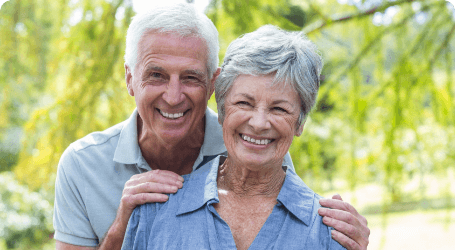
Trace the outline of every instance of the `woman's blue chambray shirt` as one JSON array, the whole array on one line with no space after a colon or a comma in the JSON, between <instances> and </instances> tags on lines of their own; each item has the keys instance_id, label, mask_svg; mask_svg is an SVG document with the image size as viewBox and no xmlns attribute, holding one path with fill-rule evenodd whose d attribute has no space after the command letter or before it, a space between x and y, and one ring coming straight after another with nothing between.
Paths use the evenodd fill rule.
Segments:
<instances>
[{"instance_id":1,"label":"woman's blue chambray shirt","mask_svg":"<svg viewBox=\"0 0 455 250\"><path fill-rule=\"evenodd\" d=\"M167 203L149 203L136 207L130 218L123 244L122 249L160 249L236 249L235 243L229 227L226 222L222 219L212 205L219 202L217 188L217 177L220 155L190 174L183 176L185 180L183 187L175 194L171 194ZM277 199L277 203L272 212L249 248L261 250L266 249L345 249L337 242L331 238L331 228L322 223L322 218L317 211L320 206L319 202L320 196L316 194L292 171L286 171L286 177Z\"/></svg>"}]
</instances>

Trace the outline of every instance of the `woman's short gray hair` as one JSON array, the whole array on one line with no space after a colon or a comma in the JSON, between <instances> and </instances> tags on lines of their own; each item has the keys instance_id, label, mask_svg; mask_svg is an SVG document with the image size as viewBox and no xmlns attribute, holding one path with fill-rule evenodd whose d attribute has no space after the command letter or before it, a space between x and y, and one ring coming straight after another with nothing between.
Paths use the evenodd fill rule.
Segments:
<instances>
[{"instance_id":1,"label":"woman's short gray hair","mask_svg":"<svg viewBox=\"0 0 455 250\"><path fill-rule=\"evenodd\" d=\"M207 71L209 80L215 72L217 68L219 60L218 54L219 50L218 33L216 28L210 19L202 13L195 10L192 4L182 3L158 7L151 10L140 13L133 17L128 29L126 39L125 62L130 68L133 74L137 63L138 53L138 44L144 33L151 30L158 33L174 33L182 37L191 36L196 36L205 40L208 51Z\"/></svg>"},{"instance_id":2,"label":"woman's short gray hair","mask_svg":"<svg viewBox=\"0 0 455 250\"><path fill-rule=\"evenodd\" d=\"M315 45L305 37L302 32L291 32L282 30L272 25L266 25L253 32L248 33L232 42L227 49L221 71L215 83L215 95L217 103L219 119L222 124L224 120L225 110L225 99L234 81L241 75L262 75L275 74L274 83L281 82L287 84L291 84L298 93L301 100L301 111L298 123L300 125L314 106L320 82L320 74L323 66L323 62Z\"/></svg>"}]
</instances>

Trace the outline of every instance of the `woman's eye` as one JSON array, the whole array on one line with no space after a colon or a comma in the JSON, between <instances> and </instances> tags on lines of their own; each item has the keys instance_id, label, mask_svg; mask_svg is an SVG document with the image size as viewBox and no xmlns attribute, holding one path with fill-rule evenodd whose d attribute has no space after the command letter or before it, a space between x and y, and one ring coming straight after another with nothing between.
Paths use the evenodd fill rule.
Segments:
<instances>
[{"instance_id":1,"label":"woman's eye","mask_svg":"<svg viewBox=\"0 0 455 250\"><path fill-rule=\"evenodd\" d=\"M277 107L272 108L277 111L284 112L288 113L287 112L287 110L283 109L285 108Z\"/></svg>"},{"instance_id":2,"label":"woman's eye","mask_svg":"<svg viewBox=\"0 0 455 250\"><path fill-rule=\"evenodd\" d=\"M240 101L235 104L239 105L250 105L248 102L244 101Z\"/></svg>"}]
</instances>

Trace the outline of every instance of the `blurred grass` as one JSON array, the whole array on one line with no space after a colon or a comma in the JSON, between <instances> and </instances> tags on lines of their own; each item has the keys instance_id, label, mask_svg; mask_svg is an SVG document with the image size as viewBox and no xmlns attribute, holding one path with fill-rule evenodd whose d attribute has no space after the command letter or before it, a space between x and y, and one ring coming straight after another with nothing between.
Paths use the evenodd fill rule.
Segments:
<instances>
[{"instance_id":1,"label":"blurred grass","mask_svg":"<svg viewBox=\"0 0 455 250\"><path fill-rule=\"evenodd\" d=\"M371 231L370 238L369 250L377 250L381 249L392 250L447 250L454 249L455 243L455 219L455 209L447 210L442 209L438 210L420 210L403 212L391 213L387 215L387 228L383 229L383 215L367 215L368 224Z\"/></svg>"}]
</instances>

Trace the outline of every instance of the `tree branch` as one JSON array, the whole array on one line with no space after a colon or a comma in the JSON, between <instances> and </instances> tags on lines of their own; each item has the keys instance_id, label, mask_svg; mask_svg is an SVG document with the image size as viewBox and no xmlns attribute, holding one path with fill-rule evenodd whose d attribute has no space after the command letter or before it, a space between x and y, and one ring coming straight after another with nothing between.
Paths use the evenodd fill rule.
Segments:
<instances>
[{"instance_id":1,"label":"tree branch","mask_svg":"<svg viewBox=\"0 0 455 250\"><path fill-rule=\"evenodd\" d=\"M416 13L411 13L403 18L400 22L390 26L386 28L379 34L370 41L357 55L354 60L351 61L342 72L336 76L329 78L325 84L323 88L320 89L319 94L319 100L324 99L333 85L341 80L342 77L348 73L350 69L358 65L361 60L375 45L381 41L382 37L392 31L396 28L405 24L406 21L413 17ZM435 2L437 3L430 4L422 7L422 10L426 10L434 5L438 5L445 6L445 2ZM408 1L408 0L400 2L394 2L397 3L402 3Z\"/></svg>"},{"instance_id":2,"label":"tree branch","mask_svg":"<svg viewBox=\"0 0 455 250\"><path fill-rule=\"evenodd\" d=\"M437 23L437 19L443 15L438 14L437 12L435 16L434 14L434 21L433 19L429 20L424 28L421 32L418 37L415 41L413 46L408 51L408 52L401 56L400 61L399 59L399 64L403 63L405 59L410 57L415 54L418 50L419 47L424 46L424 41L426 38L433 37L433 35L428 31L432 30L436 32L438 31L441 26L441 24L443 24L447 22L447 20L444 20L439 23ZM378 87L376 91L372 91L368 96L366 99L370 100L374 100L378 96L383 93L383 92L393 81L388 79L385 83ZM441 10L445 6L440 6Z\"/></svg>"},{"instance_id":3,"label":"tree branch","mask_svg":"<svg viewBox=\"0 0 455 250\"><path fill-rule=\"evenodd\" d=\"M328 92L333 85L341 80L341 78L345 75L354 67L358 64L361 60L376 44L380 42L382 37L396 28L404 24L406 21L414 16L414 12L404 18L399 22L386 28L369 42L357 55L354 60L349 63L341 73L334 77L332 77L325 83L323 88L320 89L319 94L319 99L325 99Z\"/></svg>"},{"instance_id":4,"label":"tree branch","mask_svg":"<svg viewBox=\"0 0 455 250\"><path fill-rule=\"evenodd\" d=\"M377 12L381 12L392 6L398 6L410 2L414 2L414 0L401 0L403 1L389 2L381 6L377 6L365 11L357 13L350 14L340 17L334 16L329 19L321 14L323 19L315 22L303 28L304 33L308 35L311 33L319 30L326 26L336 23L339 23L352 20L360 19L371 15ZM438 4L441 4L439 1ZM445 4L443 1L442 4Z\"/></svg>"},{"instance_id":5,"label":"tree branch","mask_svg":"<svg viewBox=\"0 0 455 250\"><path fill-rule=\"evenodd\" d=\"M436 51L432 58L430 59L429 64L427 67L427 70L431 70L434 64L434 63L442 53L443 49L447 48L449 42L451 38L455 32L455 24L454 24L451 29L446 36L445 40L444 41Z\"/></svg>"}]
</instances>

